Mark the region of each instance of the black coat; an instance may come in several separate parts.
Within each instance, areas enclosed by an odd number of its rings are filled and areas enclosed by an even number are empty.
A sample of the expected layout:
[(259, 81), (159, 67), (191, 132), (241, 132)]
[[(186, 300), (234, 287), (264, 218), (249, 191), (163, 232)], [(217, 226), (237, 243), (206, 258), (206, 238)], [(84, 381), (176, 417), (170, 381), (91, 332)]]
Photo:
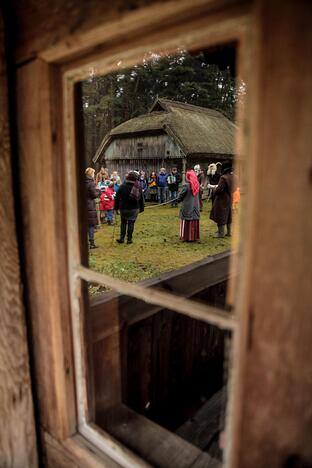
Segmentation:
[(232, 194), (236, 188), (236, 180), (235, 176), (231, 173), (227, 173), (222, 175), (217, 186), (214, 190), (214, 199), (212, 209), (209, 217), (219, 225), (231, 224), (232, 220)]
[(126, 180), (119, 188), (116, 194), (115, 201), (115, 210), (139, 210), (140, 212), (144, 212), (144, 203), (143, 192), (140, 186), (140, 199), (138, 200), (129, 196), (132, 189), (134, 182)]
[(220, 173), (216, 172), (214, 173), (216, 174), (212, 174), (208, 175), (208, 178), (209, 184), (213, 185), (217, 185), (219, 182), (221, 175)]
[(100, 196), (100, 190), (96, 189), (96, 186), (94, 181), (92, 177), (86, 176), (85, 179), (86, 194), (87, 200), (87, 218), (88, 224), (89, 226), (96, 225), (97, 225), (97, 221), (96, 204), (95, 199)]

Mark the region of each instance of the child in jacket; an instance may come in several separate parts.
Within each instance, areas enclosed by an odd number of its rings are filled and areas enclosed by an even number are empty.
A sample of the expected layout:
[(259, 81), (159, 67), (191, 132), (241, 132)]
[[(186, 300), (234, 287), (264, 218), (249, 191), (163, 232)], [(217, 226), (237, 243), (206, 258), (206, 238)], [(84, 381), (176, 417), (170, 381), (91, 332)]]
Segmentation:
[(114, 204), (115, 204), (114, 200), (115, 196), (114, 187), (114, 183), (112, 180), (108, 186), (105, 191), (101, 193), (100, 200), (100, 210), (104, 212), (106, 216), (107, 224), (109, 225), (113, 225)]

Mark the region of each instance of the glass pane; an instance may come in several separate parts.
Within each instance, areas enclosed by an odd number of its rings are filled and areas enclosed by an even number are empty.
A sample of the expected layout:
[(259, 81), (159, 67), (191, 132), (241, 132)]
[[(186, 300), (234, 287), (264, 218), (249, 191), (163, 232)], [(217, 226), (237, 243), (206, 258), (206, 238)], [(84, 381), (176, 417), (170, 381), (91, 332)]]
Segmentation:
[[(79, 90), (81, 119), (79, 154), (80, 160), (80, 194), (89, 197), (82, 227), (83, 260), (92, 269), (126, 281), (140, 282), (147, 287), (164, 287), (210, 304), (224, 307), (226, 285), (229, 275), (229, 261), (233, 238), (238, 239), (238, 222), (241, 166), (233, 164), (236, 132), (235, 115), (236, 104), (244, 96), (245, 88), (242, 83), (236, 88), (235, 43), (212, 51), (204, 50), (191, 53), (182, 48), (169, 55), (147, 53), (142, 63), (127, 68), (119, 61), (114, 72), (98, 77), (95, 69), (90, 70), (90, 78), (80, 84)], [(204, 292), (216, 279), (224, 278), (224, 285), (218, 288), (221, 297), (211, 297)], [(194, 293), (191, 278), (201, 278), (201, 288)], [(102, 287), (94, 287), (91, 291), (94, 295), (105, 292)], [(178, 287), (172, 287), (174, 275), (180, 278)], [(213, 259), (216, 263), (214, 269), (210, 264)], [(188, 272), (191, 264), (194, 272)], [(181, 278), (185, 274), (184, 285)]]
[(92, 357), (93, 371), (94, 417), (97, 424), (154, 466), (191, 466), (199, 457), (204, 466), (213, 466), (222, 460), (224, 439), (228, 356), (230, 347), (231, 333), (208, 324), (185, 316), (166, 308), (151, 306), (137, 299), (111, 292), (104, 303), (94, 297), (90, 297), (88, 316), (91, 326), (89, 351)]

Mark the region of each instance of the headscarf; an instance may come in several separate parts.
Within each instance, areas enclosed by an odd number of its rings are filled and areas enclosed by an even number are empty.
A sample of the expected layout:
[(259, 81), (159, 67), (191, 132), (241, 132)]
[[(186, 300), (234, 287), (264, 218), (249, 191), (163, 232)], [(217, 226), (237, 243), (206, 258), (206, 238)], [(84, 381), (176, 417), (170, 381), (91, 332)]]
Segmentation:
[(186, 179), (190, 184), (192, 192), (192, 195), (195, 196), (199, 193), (200, 187), (200, 185), (197, 177), (194, 171), (192, 170), (188, 170), (186, 173)]

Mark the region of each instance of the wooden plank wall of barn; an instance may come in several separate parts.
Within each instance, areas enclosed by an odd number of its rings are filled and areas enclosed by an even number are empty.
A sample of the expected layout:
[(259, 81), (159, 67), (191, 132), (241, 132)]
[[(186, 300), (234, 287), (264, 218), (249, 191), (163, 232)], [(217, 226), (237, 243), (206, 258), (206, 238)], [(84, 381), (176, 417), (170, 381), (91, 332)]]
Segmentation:
[(125, 138), (118, 138), (114, 139), (105, 151), (103, 162), (110, 172), (117, 170), (122, 177), (130, 170), (144, 170), (148, 175), (153, 171), (159, 172), (161, 167), (165, 167), (169, 171), (175, 164), (182, 172), (182, 160), (181, 151), (178, 145), (166, 134), (152, 135), (136, 136)]

